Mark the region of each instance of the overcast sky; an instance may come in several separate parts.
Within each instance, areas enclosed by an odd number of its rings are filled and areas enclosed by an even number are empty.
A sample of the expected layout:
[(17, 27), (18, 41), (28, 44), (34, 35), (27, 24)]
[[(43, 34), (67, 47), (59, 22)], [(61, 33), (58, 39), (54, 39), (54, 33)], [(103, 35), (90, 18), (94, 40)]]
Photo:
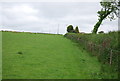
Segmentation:
[[(1, 2), (0, 5), (0, 24), (1, 30), (10, 30), (27, 31), (35, 32), (48, 33), (55, 33), (55, 35), (58, 31), (60, 34), (64, 34), (66, 33), (66, 29), (68, 25), (73, 25), (75, 29), (76, 26), (80, 27), (79, 28), (80, 32), (84, 32), (89, 33), (91, 32), (94, 26), (98, 19), (97, 12), (97, 11), (101, 9), (99, 2), (18, 2)], [(99, 31), (103, 30), (103, 31), (107, 32), (109, 31), (118, 30), (118, 24), (117, 20), (111, 21), (108, 20), (110, 19), (106, 19), (102, 24), (99, 29)]]

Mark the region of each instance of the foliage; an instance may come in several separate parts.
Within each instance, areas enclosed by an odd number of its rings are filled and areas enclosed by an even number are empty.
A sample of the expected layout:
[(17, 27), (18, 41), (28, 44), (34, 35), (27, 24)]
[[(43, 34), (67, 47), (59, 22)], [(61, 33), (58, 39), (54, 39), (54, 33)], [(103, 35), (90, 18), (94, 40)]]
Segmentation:
[(76, 31), (75, 30), (71, 30), (70, 34), (71, 33), (76, 33)]
[(75, 32), (78, 33), (79, 33), (78, 25), (77, 27), (76, 25)]
[(73, 26), (71, 25), (70, 24), (67, 28), (67, 32), (72, 32), (70, 33), (74, 32)]
[(99, 17), (98, 21), (95, 25), (92, 33), (95, 33), (96, 34), (100, 25), (101, 25), (102, 21), (108, 17), (110, 20), (114, 20), (117, 16), (118, 18), (118, 12), (119, 8), (118, 10), (119, 1), (117, 0), (113, 0), (109, 2), (105, 2), (104, 0), (101, 2), (100, 3), (102, 7), (103, 8), (99, 11), (98, 12), (98, 17)]
[(77, 25), (75, 29), (75, 31), (72, 25), (69, 25), (67, 28), (67, 32), (70, 33), (79, 33), (79, 30)]
[[(115, 72), (114, 78), (116, 75), (117, 77), (116, 72), (118, 72), (118, 54), (120, 53), (120, 49), (119, 51), (120, 47), (118, 45), (118, 33), (120, 33), (120, 32), (117, 32), (113, 31), (115, 32), (110, 32), (107, 34), (102, 33), (104, 34), (77, 34), (69, 33), (65, 34), (65, 38), (66, 37), (74, 41), (80, 43), (78, 44), (84, 48), (82, 49), (86, 49), (89, 53), (90, 52), (92, 56), (96, 56), (100, 62), (104, 65), (104, 64), (110, 67), (113, 67), (111, 68), (112, 70), (113, 75)], [(100, 67), (102, 68), (101, 70), (105, 72), (107, 71), (109, 71), (107, 72), (109, 74), (108, 72), (109, 72), (110, 72), (109, 69), (104, 70), (102, 70), (106, 68)], [(111, 76), (113, 76), (112, 74)]]
[(104, 33), (104, 31), (100, 31), (97, 33), (101, 34), (99, 33)]

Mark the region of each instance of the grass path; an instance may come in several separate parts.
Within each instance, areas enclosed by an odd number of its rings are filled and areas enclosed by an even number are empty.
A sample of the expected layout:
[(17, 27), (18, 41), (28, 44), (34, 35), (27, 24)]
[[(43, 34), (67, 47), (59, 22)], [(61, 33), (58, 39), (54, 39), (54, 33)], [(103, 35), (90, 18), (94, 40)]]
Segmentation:
[[(95, 75), (100, 72), (100, 64), (96, 58), (97, 57), (91, 57), (86, 51), (82, 49), (77, 47), (76, 43), (74, 43), (68, 39), (65, 38), (61, 35), (57, 35), (41, 34), (37, 34), (21, 33), (3, 32), (3, 75), (3, 79), (90, 79), (99, 78)], [(22, 52), (23, 53), (22, 55), (18, 54), (18, 52)]]

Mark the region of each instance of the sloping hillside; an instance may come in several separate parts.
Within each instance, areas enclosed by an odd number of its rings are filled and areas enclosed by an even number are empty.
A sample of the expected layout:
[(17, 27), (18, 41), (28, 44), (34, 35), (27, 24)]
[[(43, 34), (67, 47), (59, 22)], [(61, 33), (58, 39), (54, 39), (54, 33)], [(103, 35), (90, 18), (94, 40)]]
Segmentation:
[(3, 79), (96, 79), (100, 78), (102, 77), (98, 76), (100, 70), (100, 66), (101, 66), (97, 59), (95, 57), (91, 57), (85, 50), (78, 47), (76, 43), (74, 43), (70, 40), (61, 35), (40, 34), (26, 33), (8, 32), (3, 32), (3, 44), (2, 42), (3, 48)]

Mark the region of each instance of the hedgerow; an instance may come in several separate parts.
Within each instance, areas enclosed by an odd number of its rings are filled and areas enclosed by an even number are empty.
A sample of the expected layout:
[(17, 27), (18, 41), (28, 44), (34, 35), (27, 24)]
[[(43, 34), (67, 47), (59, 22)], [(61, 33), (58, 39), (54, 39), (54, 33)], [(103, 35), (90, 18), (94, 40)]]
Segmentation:
[[(118, 30), (117, 32), (113, 31), (115, 32), (110, 32), (106, 34), (105, 33), (97, 34), (85, 34), (77, 33), (79, 34), (75, 33), (66, 33), (64, 36), (76, 42), (86, 50), (92, 55), (97, 57), (100, 62), (104, 65), (106, 65), (110, 66), (112, 70), (110, 71), (115, 72), (119, 71), (118, 70), (118, 54), (120, 54), (120, 46), (117, 44), (119, 44), (118, 37), (119, 39), (118, 34), (120, 33)], [(104, 68), (102, 65), (102, 69)]]

